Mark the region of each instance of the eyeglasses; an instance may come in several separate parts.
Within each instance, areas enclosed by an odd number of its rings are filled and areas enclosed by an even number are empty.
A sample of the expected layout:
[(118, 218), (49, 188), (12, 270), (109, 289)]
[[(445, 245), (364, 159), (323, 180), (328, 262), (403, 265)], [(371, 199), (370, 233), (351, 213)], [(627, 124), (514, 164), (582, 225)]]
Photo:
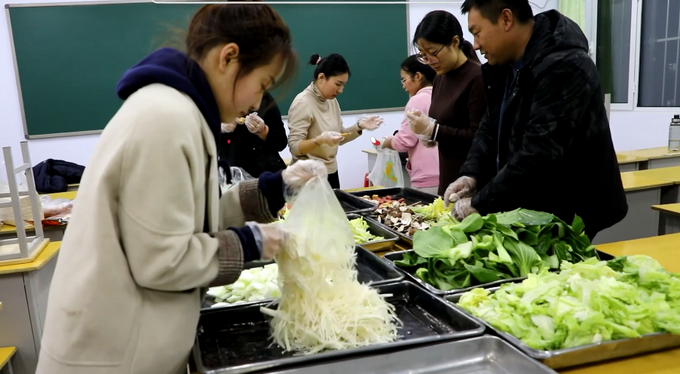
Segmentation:
[(424, 64), (435, 63), (440, 61), (437, 57), (437, 56), (443, 49), (446, 45), (442, 45), (438, 50), (429, 56), (426, 55), (421, 52), (416, 54), (416, 59), (420, 62)]

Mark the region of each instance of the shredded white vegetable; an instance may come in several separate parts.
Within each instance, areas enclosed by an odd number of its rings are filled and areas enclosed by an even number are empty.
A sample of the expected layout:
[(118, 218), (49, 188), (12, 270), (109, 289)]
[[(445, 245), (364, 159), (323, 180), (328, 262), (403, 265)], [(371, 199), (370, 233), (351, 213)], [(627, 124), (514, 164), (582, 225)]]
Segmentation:
[(271, 325), (274, 342), (285, 350), (305, 354), (313, 354), (321, 351), (346, 349), (393, 341), (398, 338), (397, 325), (401, 323), (396, 316), (394, 307), (385, 300), (376, 290), (357, 281), (355, 245), (348, 221), (328, 182), (324, 179), (316, 179), (309, 182), (300, 193), (284, 224), (294, 237), (276, 257), (279, 268), (279, 285), (281, 292), (278, 309), (261, 308), (262, 312), (272, 317)]

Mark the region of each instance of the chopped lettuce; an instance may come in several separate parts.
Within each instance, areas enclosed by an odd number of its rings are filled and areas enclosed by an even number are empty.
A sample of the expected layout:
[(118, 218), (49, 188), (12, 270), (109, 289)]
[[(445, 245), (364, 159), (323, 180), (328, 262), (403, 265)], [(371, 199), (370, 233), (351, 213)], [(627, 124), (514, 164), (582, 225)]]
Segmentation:
[(530, 274), (522, 283), (506, 283), (493, 293), (486, 289), (476, 288), (462, 295), (458, 301), (459, 305), (490, 324), (495, 328), (513, 335), (534, 349), (551, 350), (580, 346), (603, 341), (637, 337), (656, 332), (680, 333), (680, 276), (665, 271), (655, 260), (645, 256), (618, 257), (608, 262), (591, 258), (576, 264), (562, 262), (560, 273), (550, 272), (545, 267), (537, 274)]

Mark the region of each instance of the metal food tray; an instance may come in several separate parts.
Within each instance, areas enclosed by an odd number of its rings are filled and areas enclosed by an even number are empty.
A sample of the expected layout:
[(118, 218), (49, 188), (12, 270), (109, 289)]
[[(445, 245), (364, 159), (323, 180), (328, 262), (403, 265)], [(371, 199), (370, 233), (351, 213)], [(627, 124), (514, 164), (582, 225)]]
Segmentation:
[(402, 351), (391, 352), (380, 357), (370, 356), (280, 371), (270, 372), (274, 374), (362, 373), (380, 374), (409, 374), (413, 373), (430, 374), (447, 374), (454, 373), (477, 374), (557, 374), (556, 372), (542, 364), (526, 356), (514, 347), (498, 337), (487, 335), (464, 340), (444, 343), (411, 349), (406, 352)]
[[(497, 287), (505, 283), (509, 283), (520, 282), (527, 277), (522, 277), (506, 279), (481, 284), (465, 288), (446, 291), (441, 290), (415, 276), (415, 270), (421, 266), (415, 266), (411, 268), (404, 268), (395, 264), (396, 261), (402, 260), (405, 253), (409, 253), (415, 251), (411, 249), (412, 250), (390, 252), (383, 256), (384, 260), (388, 262), (405, 275), (406, 279), (419, 285), (437, 296), (444, 296), (467, 292), (475, 288), (486, 288)], [(612, 255), (596, 250), (600, 260), (610, 260), (614, 258)]]
[[(395, 200), (402, 198), (407, 205), (410, 205), (418, 202), (426, 205), (430, 204), (440, 196), (430, 194), (411, 188), (402, 188), (396, 187), (394, 188), (382, 188), (367, 190), (348, 192), (349, 195), (365, 201), (361, 196), (368, 196), (377, 195), (381, 197), (390, 196)], [(386, 228), (398, 236), (400, 239), (409, 244), (413, 244), (413, 238), (408, 234), (399, 232), (385, 224), (384, 225)], [(378, 222), (373, 211), (363, 212), (362, 214), (366, 215), (382, 225), (383, 223)], [(374, 210), (378, 207), (374, 203)]]
[(345, 213), (355, 213), (359, 214), (366, 213), (370, 212), (376, 209), (376, 205), (369, 201), (355, 197), (341, 190), (335, 189), (334, 193)]
[[(587, 345), (550, 351), (533, 349), (511, 334), (498, 330), (482, 319), (474, 316), (468, 311), (456, 304), (464, 293), (458, 293), (444, 298), (454, 306), (454, 307), (479, 321), (497, 335), (504, 339), (530, 357), (537, 360), (554, 369), (559, 369), (588, 364), (653, 352), (671, 348), (680, 347), (680, 336), (666, 333), (656, 333), (644, 335), (638, 338), (633, 338), (604, 341)], [(494, 292), (501, 287), (489, 288), (489, 291)]]
[(395, 306), (397, 315), (403, 325), (399, 329), (400, 339), (394, 342), (377, 344), (360, 348), (330, 351), (309, 355), (298, 355), (289, 352), (284, 353), (278, 345), (271, 343), (269, 318), (260, 312), (260, 307), (269, 306), (276, 309), (276, 302), (269, 303), (265, 302), (228, 308), (211, 309), (202, 313), (198, 325), (193, 353), (198, 371), (205, 374), (229, 373), (234, 374), (248, 373), (261, 370), (304, 364), (332, 359), (344, 358), (421, 344), (463, 339), (481, 335), (485, 332), (483, 325), (448, 302), (431, 294), (409, 282), (404, 281), (376, 287), (380, 293), (386, 295), (386, 300)]
[[(355, 249), (357, 256), (356, 266), (358, 274), (358, 281), (361, 283), (368, 283), (373, 286), (379, 286), (385, 284), (401, 282), (404, 278), (404, 274), (393, 265), (389, 264), (373, 253), (357, 245)], [(271, 302), (275, 299), (269, 299), (222, 306), (213, 308), (211, 306), (215, 304), (214, 298), (207, 294), (204, 298), (202, 305), (203, 310), (210, 309), (233, 308), (238, 306), (258, 304), (262, 302)], [(261, 265), (262, 266), (272, 262), (268, 262)]]
[(385, 239), (382, 240), (363, 243), (356, 243), (366, 249), (373, 252), (379, 252), (388, 251), (392, 249), (398, 240), (398, 236), (391, 230), (387, 227), (379, 223), (372, 218), (353, 213), (349, 213), (346, 215), (349, 221), (358, 218), (363, 218), (368, 225), (368, 232), (374, 235), (383, 237)]

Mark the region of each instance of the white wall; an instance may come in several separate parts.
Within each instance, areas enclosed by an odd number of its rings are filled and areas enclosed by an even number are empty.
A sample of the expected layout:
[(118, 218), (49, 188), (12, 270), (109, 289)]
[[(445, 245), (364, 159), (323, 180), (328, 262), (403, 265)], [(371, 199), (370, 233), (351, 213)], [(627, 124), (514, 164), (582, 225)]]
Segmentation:
[[(680, 112), (680, 108), (660, 111), (652, 111), (641, 109), (623, 112), (614, 111), (611, 115), (613, 138), (617, 149), (623, 150), (662, 146), (667, 143), (667, 126), (673, 114)], [(0, 99), (0, 146), (12, 146), (14, 157), (19, 158), (19, 142), (24, 140), (24, 135), (8, 32), (5, 11), (0, 18)], [(353, 142), (341, 147), (339, 153), (339, 169), (342, 187), (347, 188), (362, 186), (364, 175), (367, 171), (367, 156), (360, 151), (370, 147), (370, 136), (382, 137), (390, 134), (397, 129), (402, 118), (402, 113), (381, 113), (387, 125), (374, 133), (368, 133)], [(33, 164), (48, 158), (62, 159), (86, 165), (98, 137), (97, 135), (34, 140), (29, 141)], [(418, 23), (428, 11), (439, 9), (444, 9), (456, 15), (464, 29), (467, 30), (467, 17), (460, 14), (460, 1), (449, 4), (423, 4), (423, 0), (412, 0), (413, 4), (409, 8), (409, 34), (412, 35)], [(534, 12), (540, 12), (548, 9), (557, 8), (559, 0), (532, 0)], [(52, 2), (56, 0), (19, 0), (11, 3), (21, 3)], [(350, 124), (356, 120), (356, 116), (343, 116), (345, 123)], [(400, 62), (395, 62), (394, 70), (395, 78), (398, 79), (398, 66)], [(472, 36), (465, 31), (465, 38), (472, 42)], [(643, 137), (640, 130), (642, 123), (645, 127)], [(283, 157), (289, 157), (288, 151), (283, 151)], [(7, 1), (2, 1), (3, 8)]]

